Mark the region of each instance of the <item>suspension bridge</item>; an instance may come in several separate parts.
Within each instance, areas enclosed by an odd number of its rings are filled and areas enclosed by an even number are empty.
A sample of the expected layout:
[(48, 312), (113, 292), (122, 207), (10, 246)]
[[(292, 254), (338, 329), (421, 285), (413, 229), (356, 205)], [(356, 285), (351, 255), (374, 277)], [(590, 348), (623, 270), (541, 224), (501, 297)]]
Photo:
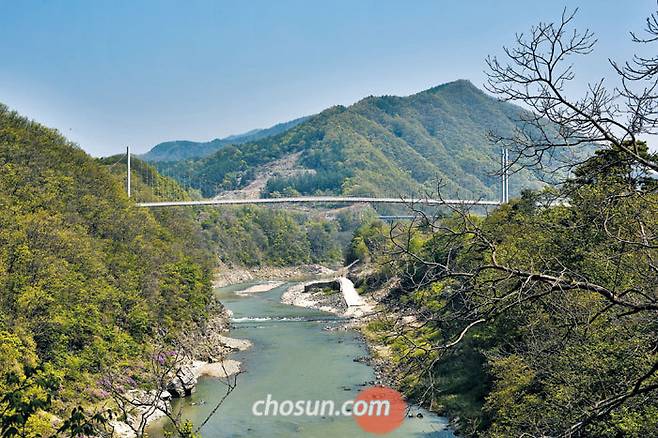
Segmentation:
[(300, 197), (258, 198), (246, 199), (214, 199), (182, 201), (142, 202), (138, 202), (136, 206), (153, 208), (162, 207), (188, 206), (231, 205), (264, 204), (299, 204), (303, 203), (320, 204), (356, 204), (360, 203), (379, 204), (397, 204), (412, 205), (416, 204), (431, 205), (463, 205), (496, 206), (501, 204), (500, 201), (444, 199), (414, 198), (355, 197), (337, 196), (302, 196)]
[[(509, 158), (507, 150), (502, 149), (500, 159), (501, 170), (500, 191), (500, 200), (466, 199), (444, 199), (391, 197), (341, 196), (307, 196), (264, 198), (218, 198), (195, 200), (180, 200), (145, 202), (136, 202), (137, 207), (152, 208), (195, 206), (249, 205), (258, 204), (267, 204), (271, 205), (282, 204), (365, 204), (416, 205), (437, 206), (441, 205), (462, 206), (484, 206), (488, 207), (501, 205), (509, 200)], [(127, 148), (127, 195), (131, 198), (131, 155), (130, 148)], [(398, 217), (385, 217), (393, 219)]]

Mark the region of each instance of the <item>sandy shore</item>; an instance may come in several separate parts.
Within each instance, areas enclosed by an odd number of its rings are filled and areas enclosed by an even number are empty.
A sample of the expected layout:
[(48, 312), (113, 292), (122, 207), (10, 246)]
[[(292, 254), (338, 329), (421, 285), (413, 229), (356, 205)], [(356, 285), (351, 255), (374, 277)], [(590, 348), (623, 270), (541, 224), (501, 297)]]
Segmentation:
[(247, 349), (251, 347), (252, 345), (251, 341), (244, 339), (238, 339), (220, 335), (218, 337), (219, 341), (223, 343), (227, 347), (231, 349), (236, 350), (242, 351)]
[(311, 293), (304, 292), (304, 288), (309, 284), (313, 284), (315, 282), (308, 282), (291, 286), (282, 294), (281, 301), (282, 303), (299, 307), (311, 308), (339, 315), (343, 314), (343, 310), (334, 302), (329, 302), (326, 297), (323, 297), (321, 293)]
[(254, 293), (258, 293), (267, 292), (286, 283), (282, 281), (268, 281), (268, 282), (260, 284), (255, 285), (243, 290), (236, 292), (237, 295), (245, 296)]
[[(213, 362), (197, 360), (192, 361), (192, 367), (195, 377), (206, 376), (221, 378), (225, 378), (240, 372), (240, 362), (236, 360), (224, 358), (223, 360)], [(235, 351), (244, 351), (252, 346), (251, 341), (244, 339), (238, 339), (219, 335), (215, 338), (226, 348)]]
[(230, 359), (226, 359), (220, 362), (211, 363), (200, 361), (194, 361), (192, 365), (194, 369), (195, 376), (197, 377), (205, 376), (223, 379), (239, 373), (241, 363), (238, 361)]

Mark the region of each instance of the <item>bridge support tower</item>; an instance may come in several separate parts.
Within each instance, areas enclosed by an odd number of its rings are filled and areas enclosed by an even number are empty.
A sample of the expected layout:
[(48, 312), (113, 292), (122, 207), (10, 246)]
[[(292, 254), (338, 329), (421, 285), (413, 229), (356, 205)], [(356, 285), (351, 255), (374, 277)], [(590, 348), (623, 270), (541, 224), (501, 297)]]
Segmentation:
[(501, 198), (501, 203), (507, 203), (509, 200), (509, 154), (507, 148), (502, 148), (501, 151)]

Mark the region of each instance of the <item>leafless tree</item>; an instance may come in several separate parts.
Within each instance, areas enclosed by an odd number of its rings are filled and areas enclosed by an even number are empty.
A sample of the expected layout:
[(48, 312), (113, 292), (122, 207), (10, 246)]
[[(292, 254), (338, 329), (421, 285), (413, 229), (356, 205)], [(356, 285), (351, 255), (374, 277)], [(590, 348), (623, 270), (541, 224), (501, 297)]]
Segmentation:
[[(127, 365), (107, 372), (101, 382), (101, 386), (109, 395), (113, 409), (117, 413), (116, 418), (124, 424), (139, 438), (145, 437), (148, 425), (153, 418), (166, 417), (178, 437), (185, 438), (195, 436), (216, 413), (237, 385), (238, 374), (230, 375), (221, 359), (220, 363), (226, 377), (219, 380), (226, 386), (226, 391), (211, 410), (204, 420), (197, 425), (191, 426), (183, 416), (183, 407), (181, 403), (175, 410), (171, 405), (170, 383), (182, 369), (190, 364), (193, 358), (193, 354), (180, 344), (162, 346), (153, 349), (141, 366)], [(117, 423), (109, 423), (108, 428), (117, 428)]]
[[(658, 161), (638, 149), (640, 137), (657, 133), (656, 90), (658, 83), (657, 57), (635, 57), (632, 61), (622, 64), (610, 61), (620, 80), (620, 85), (611, 89), (606, 87), (604, 79), (588, 85), (588, 90), (582, 98), (571, 98), (567, 91), (568, 85), (576, 79), (573, 61), (575, 57), (592, 54), (597, 41), (592, 32), (588, 30), (581, 32), (572, 27), (576, 12), (568, 13), (565, 9), (558, 23), (541, 23), (531, 29), (529, 34), (517, 34), (515, 46), (503, 48), (507, 59), (503, 61), (493, 56), (487, 58), (488, 76), (487, 89), (504, 100), (523, 104), (528, 110), (514, 135), (505, 137), (493, 135), (495, 141), (514, 152), (510, 167), (540, 166), (568, 151), (576, 151), (564, 157), (564, 164), (575, 165), (574, 158), (587, 156), (577, 151), (596, 145), (624, 151), (640, 164), (658, 172)], [(636, 43), (649, 45), (658, 42), (657, 14), (653, 14), (647, 21), (648, 38), (643, 39), (633, 35)]]
[[(623, 178), (627, 183), (625, 188), (605, 193), (596, 207), (596, 224), (611, 243), (607, 261), (612, 269), (620, 269), (628, 258), (645, 277), (630, 284), (598, 282), (554, 255), (535, 254), (531, 265), (523, 264), (518, 253), (501, 253), (501, 245), (495, 229), (483, 227), (483, 220), (466, 206), (444, 206), (451, 211), (450, 221), (415, 205), (408, 206), (416, 216), (411, 224), (392, 226), (389, 237), (392, 247), (390, 261), (403, 269), (402, 288), (420, 293), (441, 282), (444, 308), (440, 310), (415, 308), (411, 316), (400, 307), (397, 318), (389, 321), (394, 327), (390, 337), (408, 346), (408, 353), (401, 362), (403, 376), (414, 375), (424, 379), (427, 397), (442, 390), (435, 385), (434, 364), (467, 337), (470, 331), (530, 303), (541, 303), (563, 316), (567, 326), (588, 325), (607, 314), (618, 318), (633, 318), (636, 324), (651, 328), (658, 315), (658, 233), (656, 217), (658, 213), (656, 174), (658, 170), (658, 157), (647, 149), (643, 139), (658, 132), (657, 88), (658, 84), (658, 56), (637, 56), (623, 64), (610, 60), (612, 71), (620, 81), (618, 87), (606, 88), (604, 79), (589, 85), (584, 97), (573, 99), (567, 91), (569, 83), (576, 79), (574, 58), (591, 54), (597, 42), (592, 32), (576, 30), (573, 26), (576, 13), (565, 10), (557, 23), (541, 23), (531, 29), (529, 34), (517, 34), (514, 47), (504, 49), (505, 60), (487, 57), (488, 75), (487, 89), (504, 100), (522, 104), (527, 109), (513, 136), (491, 136), (500, 145), (512, 150), (511, 171), (526, 167), (535, 169), (580, 168), (580, 174), (557, 182), (566, 184), (556, 193), (564, 202), (556, 207), (553, 196), (536, 195), (531, 202), (543, 208), (569, 208), (569, 198), (581, 187), (611, 170), (609, 164), (599, 156), (591, 157), (592, 145), (609, 153), (605, 156), (625, 161), (630, 170)], [(620, 378), (617, 387), (578, 412), (579, 419), (559, 434), (577, 437), (590, 424), (604, 417), (630, 400), (655, 394), (658, 389), (658, 361), (654, 361), (630, 378)], [(646, 38), (632, 34), (633, 41), (644, 46), (658, 43), (658, 11), (646, 19)], [(601, 304), (596, 308), (578, 308), (577, 294), (599, 295)], [(420, 235), (431, 236), (432, 252), (419, 251), (413, 241)], [(420, 329), (445, 339), (440, 343), (418, 340)], [(537, 437), (546, 431), (536, 431)]]

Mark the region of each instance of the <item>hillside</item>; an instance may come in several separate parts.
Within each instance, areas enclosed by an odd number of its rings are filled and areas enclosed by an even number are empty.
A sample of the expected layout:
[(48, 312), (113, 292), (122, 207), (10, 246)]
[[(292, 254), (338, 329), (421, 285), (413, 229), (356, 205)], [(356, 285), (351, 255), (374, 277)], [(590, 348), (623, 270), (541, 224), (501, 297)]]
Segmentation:
[[(337, 106), (326, 110), (284, 133), (235, 147), (230, 145), (201, 160), (159, 164), (160, 168), (175, 176), (189, 178), (207, 196), (213, 196), (220, 192), (245, 187), (257, 177), (264, 165), (298, 153), (297, 174), (269, 178), (263, 191), (265, 195), (288, 194), (338, 193), (353, 195), (387, 195), (394, 196), (433, 189), (439, 179), (442, 183), (444, 195), (498, 199), (498, 179), (494, 174), (498, 169), (499, 150), (488, 138), (488, 133), (509, 134), (517, 127), (523, 110), (516, 106), (496, 100), (465, 80), (459, 80), (406, 97), (387, 96), (366, 98), (349, 107)], [(518, 194), (522, 188), (535, 188), (540, 185), (531, 173), (523, 171), (514, 175), (510, 184), (511, 194)]]
[[(306, 263), (340, 264), (343, 258), (341, 243), (347, 243), (362, 214), (356, 210), (342, 211), (333, 221), (316, 215), (253, 207), (225, 209), (144, 209), (134, 206), (134, 200), (160, 200), (149, 184), (153, 182), (175, 199), (187, 199), (199, 195), (188, 191), (141, 159), (132, 160), (133, 200), (125, 194), (125, 155), (94, 159), (56, 132), (0, 106), (0, 315), (0, 409), (0, 427), (34, 417), (43, 418), (41, 423), (27, 426), (28, 436), (51, 436), (60, 419), (69, 417), (72, 407), (108, 403), (108, 396), (99, 383), (114, 365), (132, 363), (137, 371), (150, 360), (149, 350), (155, 343), (175, 344), (180, 334), (198, 331), (218, 307), (212, 296), (211, 275), (219, 260), (229, 266), (296, 265)], [(3, 396), (12, 396), (12, 406), (39, 410), (14, 417)], [(28, 390), (32, 404), (20, 405), (23, 389), (38, 385), (38, 391)]]
[(157, 144), (147, 153), (142, 155), (141, 158), (147, 161), (172, 161), (206, 157), (227, 145), (237, 145), (249, 142), (257, 141), (267, 137), (280, 134), (306, 121), (309, 117), (302, 117), (288, 122), (283, 122), (266, 129), (255, 129), (242, 134), (234, 135), (220, 139), (216, 139), (206, 142), (198, 142), (183, 140), (170, 141)]
[[(145, 209), (137, 209), (126, 196), (122, 177), (113, 175), (108, 168), (52, 130), (30, 121), (0, 105), (0, 291), (0, 395), (10, 394), (36, 373), (38, 381), (54, 380), (52, 409), (45, 393), (34, 390), (29, 395), (39, 410), (44, 409), (63, 418), (72, 406), (96, 403), (100, 395), (89, 389), (97, 387), (102, 372), (122, 360), (137, 364), (154, 336), (166, 333), (172, 338), (183, 330), (195, 328), (205, 320), (211, 300), (212, 259), (203, 239), (200, 228), (189, 214), (182, 212), (163, 212), (156, 215)], [(50, 420), (44, 420), (42, 435), (51, 437)]]

